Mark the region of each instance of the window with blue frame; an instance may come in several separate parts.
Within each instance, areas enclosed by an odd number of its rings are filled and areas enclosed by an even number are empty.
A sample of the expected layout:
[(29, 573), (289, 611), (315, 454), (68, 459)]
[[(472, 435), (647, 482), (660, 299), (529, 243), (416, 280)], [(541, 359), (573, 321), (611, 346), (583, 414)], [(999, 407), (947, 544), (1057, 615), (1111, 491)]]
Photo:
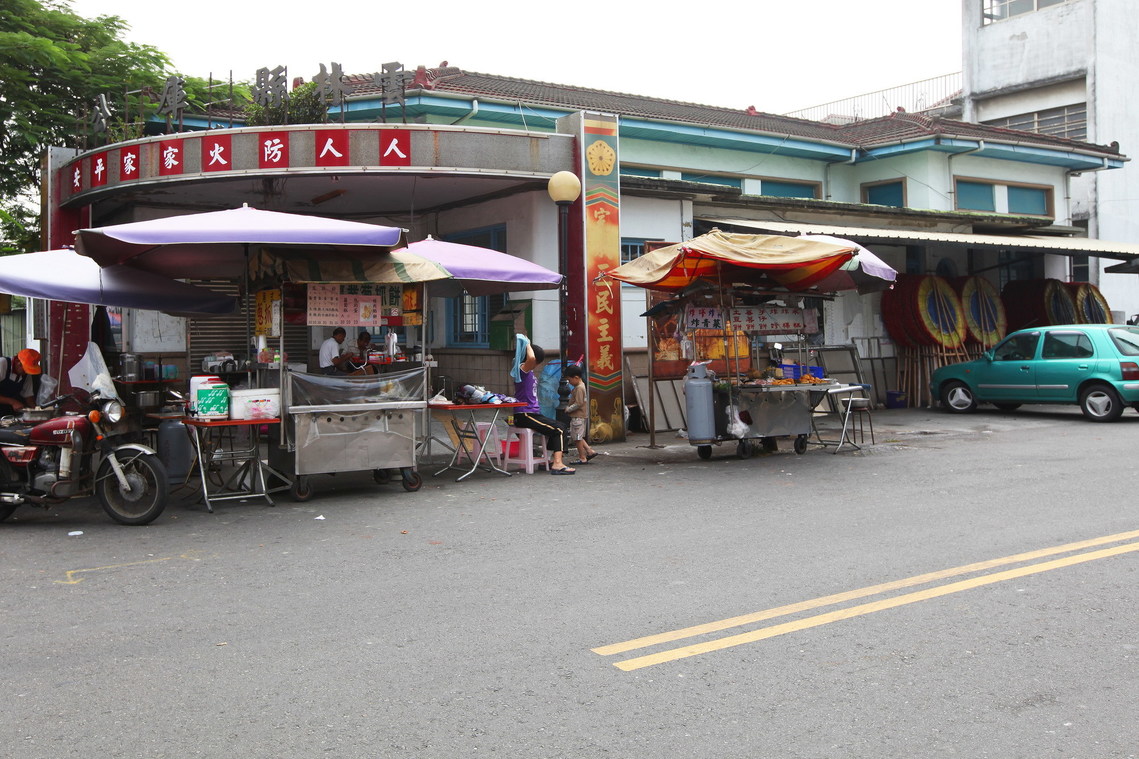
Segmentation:
[(814, 199), (818, 197), (819, 191), (819, 183), (808, 183), (777, 180), (761, 179), (761, 195), (777, 197)]
[(957, 209), (996, 212), (994, 184), (961, 180), (957, 180), (955, 184), (956, 192), (956, 205)]
[(1051, 188), (1016, 186), (1011, 185), (1007, 188), (1009, 213), (1014, 214), (1046, 216), (1051, 216)]
[(621, 165), (619, 171), (622, 176), (657, 178), (661, 178), (661, 171), (658, 169), (652, 169), (640, 167)]
[[(490, 320), (508, 301), (507, 295), (473, 296), (465, 294), (448, 300), (446, 306), (446, 342), (449, 347), (490, 347)], [(445, 241), (476, 246), (506, 252), (506, 225), (498, 225), (444, 236)]]
[[(651, 241), (644, 238), (622, 238), (620, 250), (621, 259), (620, 263), (625, 264), (637, 259), (645, 253), (646, 242)], [(623, 286), (633, 286), (623, 282)]]
[(902, 180), (863, 185), (863, 202), (869, 204), (896, 207), (900, 208), (905, 206), (905, 188)]
[(696, 183), (722, 185), (739, 189), (742, 188), (742, 179), (736, 177), (732, 177), (710, 174), (681, 173), (682, 180)]

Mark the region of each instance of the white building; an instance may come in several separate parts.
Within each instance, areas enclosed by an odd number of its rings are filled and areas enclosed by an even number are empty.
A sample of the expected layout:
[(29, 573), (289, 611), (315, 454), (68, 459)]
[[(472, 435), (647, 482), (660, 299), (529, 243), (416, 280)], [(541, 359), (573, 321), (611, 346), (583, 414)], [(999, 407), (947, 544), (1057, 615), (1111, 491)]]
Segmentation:
[[(1060, 136), (1098, 144), (1118, 143), (1123, 154), (1134, 155), (1139, 141), (1139, 102), (1132, 96), (1139, 81), (1139, 60), (1135, 55), (1135, 40), (1139, 35), (1139, 15), (1134, 0), (962, 0), (963, 79), (963, 120)], [(1139, 168), (1130, 164), (1121, 171), (1071, 172), (1069, 217), (1056, 222), (1086, 229), (1088, 237), (1121, 242), (1139, 242)], [(1115, 262), (1102, 259), (1069, 258), (1067, 272), (1048, 271), (1046, 275), (1074, 281), (1087, 279), (1098, 286), (1116, 313), (1129, 317), (1139, 312), (1139, 278), (1104, 273)]]

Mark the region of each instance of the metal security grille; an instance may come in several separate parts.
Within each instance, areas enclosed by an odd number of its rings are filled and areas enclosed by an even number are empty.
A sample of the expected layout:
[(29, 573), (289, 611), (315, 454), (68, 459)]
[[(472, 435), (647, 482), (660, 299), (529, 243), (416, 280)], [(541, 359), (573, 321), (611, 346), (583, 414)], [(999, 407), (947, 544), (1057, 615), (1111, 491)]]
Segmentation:
[[(247, 336), (252, 336), (252, 323), (247, 324), (250, 305), (248, 298), (242, 298), (237, 312), (228, 315), (201, 317), (190, 317), (187, 321), (188, 364), (191, 374), (200, 372), (202, 359), (206, 356), (221, 351), (231, 352), (240, 359), (247, 358), (251, 346), (247, 344)], [(307, 326), (285, 324), (285, 349), (290, 363), (309, 363), (309, 331)], [(213, 281), (189, 280), (191, 284), (203, 286), (222, 293), (237, 296), (239, 291), (237, 285)], [(276, 348), (276, 341), (270, 341), (270, 348)]]

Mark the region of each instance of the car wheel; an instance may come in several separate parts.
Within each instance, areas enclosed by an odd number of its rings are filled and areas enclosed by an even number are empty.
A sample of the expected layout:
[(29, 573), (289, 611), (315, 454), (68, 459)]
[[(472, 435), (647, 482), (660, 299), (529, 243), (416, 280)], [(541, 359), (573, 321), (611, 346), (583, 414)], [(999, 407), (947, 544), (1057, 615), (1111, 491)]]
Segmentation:
[(961, 381), (953, 380), (942, 385), (940, 395), (941, 404), (951, 413), (965, 413), (974, 411), (978, 405), (971, 389)]
[(1011, 403), (1002, 402), (998, 403), (993, 404), (998, 410), (1003, 411), (1013, 411), (1019, 408), (1023, 404), (1017, 403)]
[(1101, 422), (1111, 422), (1117, 420), (1122, 414), (1124, 407), (1120, 397), (1114, 389), (1106, 385), (1093, 385), (1082, 389), (1080, 396), (1080, 407), (1085, 417), (1092, 421)]

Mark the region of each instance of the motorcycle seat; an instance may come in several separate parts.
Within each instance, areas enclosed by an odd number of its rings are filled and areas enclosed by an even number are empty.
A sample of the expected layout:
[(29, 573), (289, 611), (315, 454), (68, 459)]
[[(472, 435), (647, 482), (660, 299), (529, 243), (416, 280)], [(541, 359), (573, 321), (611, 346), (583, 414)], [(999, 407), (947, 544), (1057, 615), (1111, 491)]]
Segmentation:
[(27, 445), (30, 435), (30, 428), (19, 428), (15, 429), (9, 428), (0, 428), (0, 444), (4, 444)]

